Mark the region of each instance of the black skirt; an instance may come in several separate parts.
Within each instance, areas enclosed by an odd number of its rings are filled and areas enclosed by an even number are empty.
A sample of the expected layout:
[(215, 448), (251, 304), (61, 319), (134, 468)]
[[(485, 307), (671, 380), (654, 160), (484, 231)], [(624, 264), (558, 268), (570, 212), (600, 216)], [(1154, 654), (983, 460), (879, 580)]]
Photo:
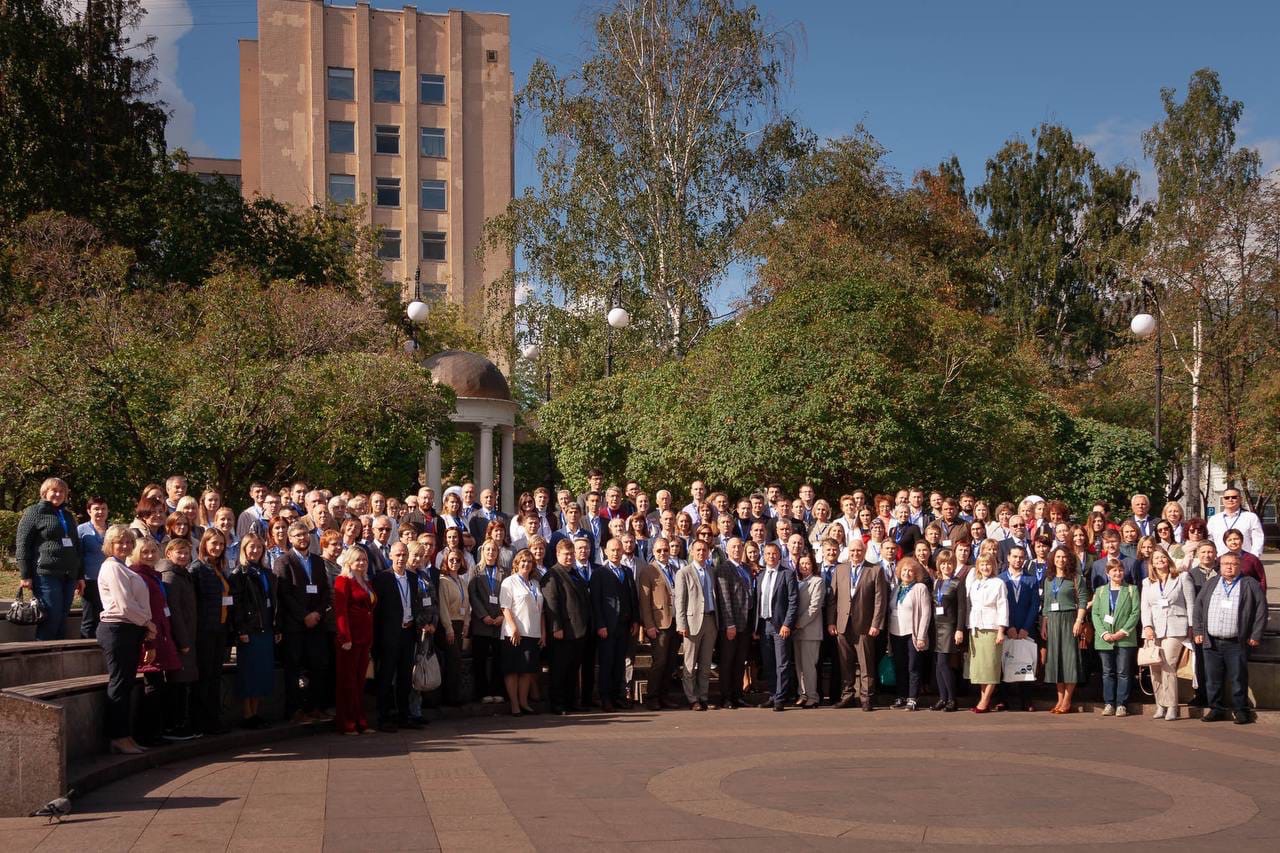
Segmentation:
[(501, 643), (501, 666), (503, 674), (537, 674), (541, 669), (538, 638), (522, 637), (517, 645), (513, 645), (508, 638), (502, 638)]

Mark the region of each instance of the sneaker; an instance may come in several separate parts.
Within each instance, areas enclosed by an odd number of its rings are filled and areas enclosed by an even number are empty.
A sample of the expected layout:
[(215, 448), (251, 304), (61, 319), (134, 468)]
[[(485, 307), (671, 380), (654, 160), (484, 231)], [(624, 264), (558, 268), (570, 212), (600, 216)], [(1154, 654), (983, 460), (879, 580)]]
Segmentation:
[(908, 702), (903, 698), (898, 698), (890, 705), (891, 709), (902, 709), (906, 707)]
[(1177, 705), (1166, 708), (1165, 719), (1170, 721), (1179, 719), (1179, 709)]
[(1106, 704), (1102, 712), (1102, 716), (1114, 716), (1116, 712), (1115, 707), (1110, 704)]
[(1166, 719), (1165, 718), (1166, 709), (1164, 707), (1157, 704), (1153, 715), (1153, 719), (1158, 720)]
[(917, 711), (917, 701), (914, 699), (909, 699), (906, 703), (906, 710), (911, 711)]
[(1115, 710), (1115, 716), (1120, 717), (1125, 717), (1129, 715), (1129, 712), (1126, 705), (1118, 705)]

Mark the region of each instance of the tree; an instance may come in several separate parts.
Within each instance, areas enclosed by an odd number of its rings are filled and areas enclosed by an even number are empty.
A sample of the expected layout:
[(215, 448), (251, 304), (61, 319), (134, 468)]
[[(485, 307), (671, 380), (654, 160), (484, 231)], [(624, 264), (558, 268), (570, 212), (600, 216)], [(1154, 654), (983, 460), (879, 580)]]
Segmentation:
[(80, 12), (67, 0), (0, 0), (0, 226), (11, 228), (32, 213), (53, 208), (92, 222), (114, 242), (135, 246), (145, 241), (155, 219), (150, 190), (165, 166), (164, 107), (152, 100), (154, 59), (150, 39), (134, 44), (126, 34), (144, 13), (140, 0), (87, 0)]
[(1245, 398), (1255, 386), (1258, 368), (1274, 363), (1280, 349), (1280, 193), (1262, 176), (1259, 152), (1236, 145), (1236, 127), (1243, 115), (1243, 104), (1227, 97), (1215, 72), (1205, 68), (1193, 73), (1182, 103), (1171, 88), (1160, 92), (1166, 117), (1144, 134), (1144, 149), (1154, 164), (1159, 185), (1152, 240), (1144, 265), (1157, 289), (1162, 344), (1184, 375), (1189, 404), (1187, 490), (1197, 514), (1207, 497), (1200, 483), (1203, 448), (1207, 441), (1223, 461), (1228, 485), (1238, 485), (1253, 503), (1250, 482), (1241, 479), (1240, 441)]
[[(739, 255), (734, 236), (745, 218), (780, 192), (787, 165), (806, 148), (806, 137), (790, 119), (777, 115), (776, 97), (792, 61), (788, 33), (768, 30), (754, 7), (729, 0), (616, 0), (597, 15), (589, 58), (578, 71), (563, 75), (543, 59), (535, 63), (517, 104), (539, 118), (546, 142), (536, 156), (541, 185), (514, 199), (505, 214), (487, 223), (488, 245), (518, 249), (528, 267), (521, 276), (542, 298), (536, 305), (585, 317), (599, 329), (611, 298), (620, 297), (633, 316), (633, 336), (666, 355), (680, 358), (712, 325), (706, 294)], [(532, 322), (545, 329), (552, 320), (542, 316)]]
[(986, 164), (986, 181), (974, 190), (973, 199), (986, 213), (986, 224), (992, 238), (993, 308), (1023, 335), (1036, 340), (1062, 378), (1077, 378), (1096, 364), (1114, 344), (1113, 322), (1107, 307), (1130, 288), (1125, 281), (1132, 266), (1131, 258), (1141, 245), (1146, 212), (1136, 195), (1137, 173), (1125, 166), (1105, 170), (1086, 146), (1076, 142), (1068, 129), (1045, 123), (1032, 133), (1034, 147), (1018, 137), (1010, 140)]

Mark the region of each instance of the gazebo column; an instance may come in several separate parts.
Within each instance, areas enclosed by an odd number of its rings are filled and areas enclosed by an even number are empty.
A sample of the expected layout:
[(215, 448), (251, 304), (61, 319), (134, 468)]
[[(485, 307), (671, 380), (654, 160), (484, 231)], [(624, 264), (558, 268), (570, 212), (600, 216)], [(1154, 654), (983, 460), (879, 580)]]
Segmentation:
[(514, 471), (514, 426), (501, 426), (501, 445), (500, 468), (501, 511), (509, 516), (515, 514)]
[(477, 493), (482, 490), (493, 487), (494, 479), (493, 428), (492, 424), (481, 424), (479, 428), (479, 436), (477, 444), (477, 456), (476, 483)]
[(428, 450), (426, 462), (426, 483), (433, 491), (435, 504), (434, 508), (438, 508), (440, 502), (441, 488), (441, 448), (439, 443), (433, 439)]

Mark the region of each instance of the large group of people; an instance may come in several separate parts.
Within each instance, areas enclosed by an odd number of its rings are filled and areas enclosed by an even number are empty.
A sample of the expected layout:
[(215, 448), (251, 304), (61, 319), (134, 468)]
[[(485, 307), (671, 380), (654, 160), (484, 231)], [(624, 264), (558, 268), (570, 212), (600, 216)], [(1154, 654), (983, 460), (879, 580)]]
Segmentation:
[[(214, 488), (192, 495), (180, 474), (144, 488), (127, 523), (109, 524), (110, 507), (98, 496), (85, 500), (82, 518), (69, 507), (67, 483), (51, 477), (20, 520), (15, 549), (23, 583), (42, 604), (37, 639), (62, 639), (74, 595), (82, 596), (81, 635), (99, 640), (109, 674), (107, 732), (113, 751), (132, 753), (163, 742), (224, 731), (222, 676), (232, 648), (242, 727), (266, 725), (260, 703), (278, 690), (277, 669), (282, 669), (285, 720), (330, 720), (345, 735), (370, 731), (363, 694), (373, 662), (378, 730), (424, 726), (423, 704), (508, 703), (512, 717), (541, 712), (558, 713), (629, 708), (640, 692), (631, 658), (638, 640), (652, 649), (644, 701), (649, 708), (711, 708), (711, 674), (716, 669), (719, 707), (734, 710), (762, 693), (773, 711), (829, 705), (872, 711), (879, 692), (894, 691), (893, 709), (920, 710), (927, 690), (936, 693), (935, 711), (955, 711), (968, 695), (973, 713), (1035, 710), (1031, 685), (1055, 684), (1054, 713), (1071, 713), (1076, 686), (1100, 675), (1106, 715), (1128, 715), (1139, 660), (1150, 669), (1157, 721), (1179, 717), (1178, 677), (1192, 678), (1202, 719), (1251, 723), (1247, 662), (1267, 623), (1261, 523), (1230, 487), (1207, 524), (1171, 502), (1155, 517), (1148, 497), (1136, 494), (1119, 518), (1102, 503), (1075, 517), (1066, 503), (1034, 497), (993, 505), (966, 492), (954, 497), (913, 487), (891, 494), (846, 493), (833, 505), (803, 483), (792, 499), (775, 483), (736, 500), (695, 480), (684, 506), (668, 488), (649, 494), (635, 481), (605, 487), (603, 472), (591, 470), (583, 493), (540, 488), (519, 495), (514, 518), (497, 510), (497, 493), (464, 482), (437, 495), (427, 486), (404, 498), (254, 483), (248, 507), (237, 513)], [(145, 683), (135, 722), (130, 700), (138, 671)]]

